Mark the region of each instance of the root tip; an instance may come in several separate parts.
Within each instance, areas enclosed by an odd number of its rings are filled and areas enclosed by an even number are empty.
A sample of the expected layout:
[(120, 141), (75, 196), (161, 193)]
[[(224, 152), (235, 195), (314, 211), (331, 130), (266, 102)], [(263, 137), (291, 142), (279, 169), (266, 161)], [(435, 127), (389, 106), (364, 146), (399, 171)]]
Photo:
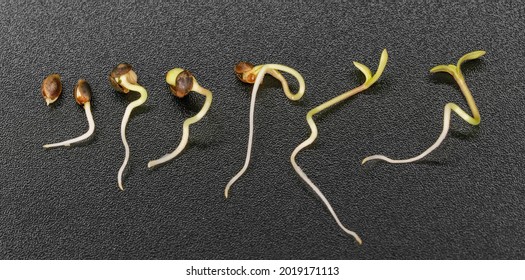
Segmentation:
[(231, 182), (229, 183), (228, 183), (224, 190), (224, 195), (227, 200), (229, 198), (229, 194), (230, 188), (232, 184)]

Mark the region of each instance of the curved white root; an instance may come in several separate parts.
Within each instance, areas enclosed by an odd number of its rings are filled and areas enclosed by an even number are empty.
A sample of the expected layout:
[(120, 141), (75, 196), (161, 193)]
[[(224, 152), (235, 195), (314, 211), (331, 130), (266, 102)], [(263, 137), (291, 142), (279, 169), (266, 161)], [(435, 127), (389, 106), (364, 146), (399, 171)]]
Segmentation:
[[(276, 64), (265, 64), (260, 70), (256, 78), (252, 92), (250, 107), (250, 120), (249, 137), (245, 162), (243, 167), (228, 183), (224, 191), (225, 198), (228, 198), (230, 188), (245, 172), (248, 168), (251, 156), (251, 151), (253, 143), (254, 125), (254, 115), (256, 95), (259, 87), (266, 73), (270, 74), (281, 81), (285, 95), (291, 100), (299, 100), (304, 95), (305, 89), (305, 82), (301, 75), (295, 70), (287, 66)], [(299, 83), (299, 89), (295, 95), (290, 91), (287, 83), (284, 77), (276, 70), (280, 70), (288, 73), (294, 76)]]
[(456, 112), (458, 115), (464, 119), (468, 118), (473, 119), (457, 105), (453, 103), (448, 103), (444, 108), (443, 127), (442, 131), (436, 142), (430, 147), (418, 156), (412, 158), (400, 160), (395, 160), (387, 157), (383, 155), (375, 155), (367, 157), (363, 159), (362, 164), (364, 164), (368, 161), (373, 160), (382, 160), (391, 163), (410, 163), (419, 160), (423, 158), (440, 146), (443, 141), (446, 137), (449, 129), (450, 128), (451, 114), (452, 111)]
[(368, 67), (355, 61), (354, 64), (358, 69), (362, 71), (366, 78), (365, 83), (353, 89), (333, 98), (310, 110), (306, 115), (306, 119), (311, 131), (309, 138), (296, 147), (292, 153), (290, 159), (292, 165), (297, 174), (304, 180), (317, 195), (325, 205), (338, 225), (344, 232), (353, 237), (361, 245), (362, 241), (358, 235), (344, 226), (339, 219), (329, 202), (316, 185), (312, 182), (298, 165), (296, 162), (296, 157), (299, 152), (314, 142), (318, 135), (318, 130), (313, 118), (314, 115), (340, 102), (349, 98), (354, 95), (367, 89), (378, 80), (385, 68), (388, 58), (388, 54), (386, 49), (384, 49), (381, 56), (378, 68), (375, 74), (373, 74)]
[(95, 129), (95, 125), (91, 110), (90, 102), (86, 102), (84, 105), (84, 109), (86, 113), (86, 116), (88, 121), (89, 127), (87, 132), (80, 136), (72, 139), (57, 143), (43, 145), (43, 148), (54, 148), (64, 146), (68, 147), (79, 142), (81, 142), (90, 138), (93, 134)]
[[(290, 158), (292, 165), (294, 169), (297, 173), (310, 187), (318, 196), (325, 205), (340, 228), (346, 233), (354, 237), (358, 244), (362, 245), (362, 240), (355, 232), (348, 229), (343, 225), (336, 214), (331, 205), (326, 198), (322, 193), (318, 187), (312, 182), (298, 165), (295, 159), (298, 153), (303, 149), (313, 143), (316, 137), (317, 131), (315, 124), (313, 124), (312, 131), (312, 135), (305, 141), (295, 148)], [(315, 135), (314, 132), (314, 127), (315, 129)]]
[(325, 205), (340, 228), (346, 233), (352, 236), (361, 246), (362, 241), (358, 235), (344, 226), (339, 219), (329, 202), (316, 185), (312, 182), (298, 165), (296, 162), (296, 157), (299, 152), (314, 142), (318, 135), (318, 130), (313, 118), (314, 115), (329, 107), (358, 93), (366, 89), (366, 85), (361, 85), (330, 100), (314, 108), (307, 113), (306, 120), (311, 130), (311, 134), (308, 139), (303, 142), (295, 148), (291, 155), (290, 160), (293, 167), (296, 172), (309, 186), (317, 195)]
[(176, 149), (171, 153), (165, 155), (159, 159), (148, 162), (148, 168), (153, 168), (157, 166), (165, 163), (173, 159), (181, 153), (184, 149), (188, 141), (189, 135), (189, 126), (194, 123), (198, 122), (200, 120), (205, 116), (211, 105), (212, 99), (212, 95), (210, 91), (197, 85), (194, 85), (194, 91), (195, 91), (205, 96), (206, 98), (205, 102), (202, 108), (197, 115), (187, 119), (183, 124), (183, 132), (181, 141)]
[(243, 175), (248, 168), (251, 156), (251, 152), (253, 143), (254, 125), (254, 112), (255, 106), (256, 96), (259, 86), (261, 83), (263, 78), (266, 73), (266, 68), (262, 67), (264, 68), (259, 72), (252, 90), (252, 94), (250, 106), (249, 121), (249, 138), (247, 148), (247, 152), (245, 162), (241, 170), (230, 180), (225, 188), (224, 192), (225, 198), (228, 198), (230, 189), (233, 184)]
[(125, 148), (125, 156), (124, 161), (118, 172), (118, 187), (122, 190), (124, 190), (123, 179), (123, 173), (126, 167), (129, 160), (130, 154), (130, 149), (128, 143), (126, 139), (126, 126), (129, 120), (132, 110), (137, 107), (141, 105), (145, 102), (147, 98), (147, 94), (146, 90), (142, 87), (136, 84), (132, 84), (126, 81), (123, 77), (120, 84), (130, 90), (139, 92), (141, 94), (140, 98), (132, 102), (127, 106), (122, 120), (121, 127), (121, 137), (123, 144)]
[(431, 73), (442, 72), (446, 72), (453, 76), (465, 98), (472, 113), (472, 116), (467, 113), (454, 103), (447, 103), (444, 108), (443, 130), (435, 143), (429, 148), (421, 154), (412, 158), (401, 160), (394, 160), (382, 155), (375, 155), (364, 158), (361, 164), (365, 164), (367, 161), (374, 160), (382, 160), (391, 163), (410, 163), (421, 159), (440, 146), (440, 145), (446, 137), (450, 126), (451, 116), (451, 112), (453, 111), (465, 121), (474, 126), (479, 125), (481, 118), (473, 97), (466, 83), (460, 68), (462, 63), (468, 60), (476, 59), (484, 55), (486, 51), (475, 51), (466, 54), (459, 59), (457, 65), (440, 65), (433, 67), (430, 71)]
[(133, 108), (130, 108), (132, 104), (131, 102), (126, 109), (124, 116), (121, 123), (121, 139), (125, 149), (125, 157), (123, 163), (120, 168), (118, 172), (118, 187), (122, 190), (124, 190), (123, 181), (123, 173), (126, 167), (129, 160), (130, 154), (130, 150), (129, 145), (126, 138), (126, 126), (129, 120), (130, 115)]

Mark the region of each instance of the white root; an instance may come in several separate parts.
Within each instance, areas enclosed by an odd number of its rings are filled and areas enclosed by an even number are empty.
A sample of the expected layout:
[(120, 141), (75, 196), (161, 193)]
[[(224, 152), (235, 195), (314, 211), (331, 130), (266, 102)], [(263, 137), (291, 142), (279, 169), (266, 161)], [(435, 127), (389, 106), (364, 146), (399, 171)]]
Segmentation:
[(86, 113), (87, 121), (88, 119), (89, 128), (87, 132), (80, 136), (72, 139), (57, 143), (43, 145), (44, 148), (54, 148), (64, 146), (68, 147), (72, 145), (86, 140), (90, 138), (93, 134), (95, 129), (95, 125), (91, 110), (90, 102), (86, 102), (84, 105), (84, 109)]

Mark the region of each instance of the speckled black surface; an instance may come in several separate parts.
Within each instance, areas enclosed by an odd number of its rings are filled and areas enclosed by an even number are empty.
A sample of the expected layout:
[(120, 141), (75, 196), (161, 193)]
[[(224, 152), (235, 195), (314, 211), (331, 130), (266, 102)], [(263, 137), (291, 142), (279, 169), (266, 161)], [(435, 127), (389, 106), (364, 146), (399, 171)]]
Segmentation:
[[(148, 1), (106, 3), (94, 1), (36, 1), (12, 4), (2, 0), (0, 7), (0, 257), (4, 259), (225, 259), (481, 259), (525, 257), (525, 206), (524, 52), (525, 8), (520, 2), (498, 3), (487, 1), (425, 3), (405, 1), (394, 4), (339, 2), (224, 1), (219, 5), (203, 2), (160, 3)], [(310, 134), (304, 116), (309, 109), (363, 82), (363, 76), (351, 65), (354, 59), (375, 69), (382, 49), (387, 47), (391, 57), (379, 84), (316, 117), (320, 133), (317, 143), (297, 156), (299, 164), (329, 198), (343, 222), (362, 236), (364, 243), (361, 247), (340, 231), (323, 205), (297, 176), (289, 163), (290, 152)], [(478, 49), (487, 50), (486, 58), (465, 65), (465, 76), (481, 112), (482, 122), (478, 129), (453, 116), (452, 131), (442, 147), (420, 163), (403, 165), (373, 163), (363, 167), (359, 163), (363, 156), (380, 153), (402, 158), (416, 155), (433, 143), (441, 131), (443, 106), (451, 100), (466, 108), (466, 103), (450, 76), (429, 74), (429, 69), (438, 64), (455, 63), (462, 54)], [(257, 64), (280, 63), (294, 67), (304, 75), (308, 90), (300, 103), (287, 100), (275, 79), (267, 77), (257, 99), (255, 143), (251, 166), (233, 188), (230, 200), (223, 199), (223, 188), (243, 164), (248, 134), (248, 111), (251, 86), (240, 83), (232, 71), (234, 64), (243, 59)], [(191, 129), (189, 146), (179, 158), (155, 171), (146, 169), (147, 161), (174, 149), (180, 139), (183, 120), (199, 111), (204, 99), (194, 94), (181, 101), (171, 95), (163, 78), (167, 71), (176, 66), (191, 70), (203, 86), (212, 90), (215, 98), (208, 115)], [(125, 155), (118, 131), (125, 106), (138, 95), (126, 97), (112, 90), (107, 80), (108, 72), (119, 62), (130, 62), (150, 95), (146, 105), (134, 112), (127, 131), (132, 154), (124, 193), (117, 189), (115, 177)], [(84, 112), (73, 100), (72, 89), (79, 78), (87, 78), (94, 92), (93, 111), (96, 123), (96, 138), (88, 145), (67, 149), (42, 150), (41, 145), (79, 135), (87, 129)], [(54, 72), (62, 74), (64, 93), (55, 106), (47, 107), (39, 94), (42, 78)]]

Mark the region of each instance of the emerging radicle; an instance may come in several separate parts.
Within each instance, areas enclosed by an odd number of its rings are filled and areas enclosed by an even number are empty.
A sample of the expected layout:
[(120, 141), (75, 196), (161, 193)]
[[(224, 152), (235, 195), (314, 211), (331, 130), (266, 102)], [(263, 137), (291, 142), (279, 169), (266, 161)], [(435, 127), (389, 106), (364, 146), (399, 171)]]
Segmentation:
[(62, 86), (61, 79), (60, 75), (56, 74), (51, 74), (44, 79), (42, 83), (41, 90), (42, 95), (45, 101), (48, 106), (53, 103), (58, 99), (61, 94), (62, 90)]
[(72, 144), (76, 144), (84, 141), (91, 138), (93, 134), (95, 129), (95, 125), (91, 110), (91, 102), (92, 92), (90, 87), (86, 80), (81, 79), (78, 82), (73, 91), (74, 96), (76, 101), (78, 105), (83, 106), (85, 111), (89, 127), (87, 132), (82, 135), (75, 138), (64, 141), (59, 143), (47, 144), (42, 147), (46, 148), (52, 148), (64, 146), (67, 147), (71, 146)]

